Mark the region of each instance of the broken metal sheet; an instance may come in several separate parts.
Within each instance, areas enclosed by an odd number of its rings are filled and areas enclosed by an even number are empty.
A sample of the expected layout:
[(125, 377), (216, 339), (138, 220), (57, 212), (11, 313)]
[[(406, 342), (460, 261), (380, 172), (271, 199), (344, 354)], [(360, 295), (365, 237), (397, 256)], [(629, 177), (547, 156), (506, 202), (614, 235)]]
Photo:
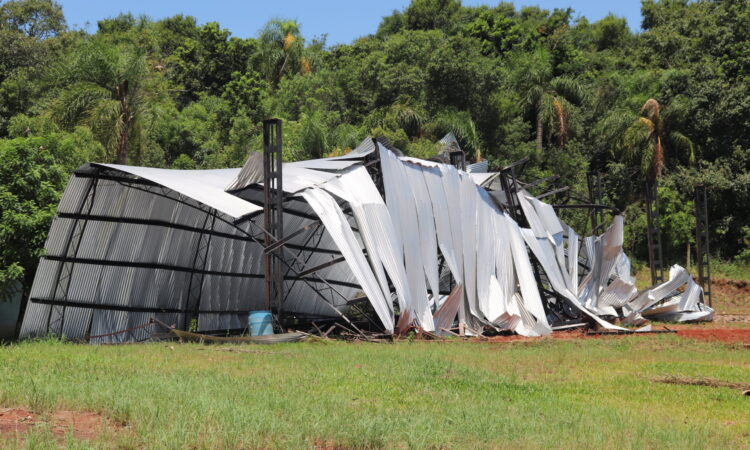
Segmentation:
[(687, 283), (690, 276), (685, 269), (677, 265), (670, 267), (669, 279), (663, 283), (640, 293), (635, 299), (626, 306), (630, 311), (641, 312), (675, 292), (681, 286)]
[(688, 277), (686, 288), (680, 297), (679, 308), (682, 311), (696, 311), (701, 300), (702, 290), (700, 286), (694, 281), (692, 277)]
[[(479, 200), (477, 204), (477, 220), (478, 234), (476, 260), (476, 275), (477, 281), (476, 286), (477, 298), (479, 310), (485, 319), (490, 322), (499, 315), (496, 311), (502, 300), (503, 290), (495, 276), (496, 268), (496, 243), (502, 239), (480, 239), (484, 236), (495, 236), (493, 215), (497, 214), (487, 193), (482, 188), (479, 192)], [(493, 291), (492, 281), (497, 284), (496, 291)]]
[[(499, 300), (503, 305), (507, 305), (511, 300), (516, 291), (517, 279), (510, 239), (506, 238), (510, 233), (507, 222), (511, 219), (494, 207), (497, 214), (493, 215), (493, 236), (497, 236), (504, 237), (495, 241), (495, 275), (500, 287), (500, 295)], [(497, 298), (491, 295), (491, 299)]]
[(490, 172), (480, 173), (470, 172), (469, 175), (476, 185), (484, 187), (492, 183), (493, 180), (497, 178), (500, 174), (500, 172)]
[(478, 198), (477, 187), (466, 173), (459, 172), (461, 191), (460, 212), (462, 224), (462, 246), (464, 274), (464, 286), (470, 314), (476, 318), (481, 318), (477, 300), (477, 202)]
[(302, 195), (319, 217), (341, 252), (387, 331), (393, 332), (394, 326), (392, 311), (388, 304), (390, 300), (385, 298), (378, 282), (370, 267), (346, 218), (338, 204), (331, 195), (319, 188), (312, 188), (304, 191)]
[(418, 222), (421, 254), (424, 271), (432, 296), (431, 302), (435, 303), (439, 294), (439, 279), (438, 266), (437, 239), (434, 215), (429, 193), (423, 173), (423, 168), (410, 164), (404, 164), (405, 172), (409, 182), (410, 189), (414, 198)]
[[(453, 248), (459, 275), (455, 278), (457, 282), (464, 284), (464, 299), (467, 296), (466, 291), (468, 289), (465, 283), (463, 241), (463, 234), (464, 234), (461, 208), (456, 206), (461, 205), (461, 186), (459, 172), (455, 167), (443, 164), (439, 166), (441, 176), (441, 180), (444, 190), (446, 203), (449, 207), (447, 210), (450, 227)], [(459, 321), (462, 323), (467, 323), (469, 319), (468, 311), (466, 311), (466, 303), (462, 302), (459, 312)]]
[(104, 167), (127, 173), (148, 180), (191, 198), (236, 219), (262, 210), (263, 208), (225, 192), (225, 188), (239, 173), (240, 169), (188, 170), (179, 170), (109, 164), (92, 164), (92, 166)]
[(578, 290), (579, 258), (579, 238), (572, 227), (568, 226), (568, 236), (567, 240), (568, 246), (567, 250), (568, 256), (567, 263), (568, 261), (568, 273), (571, 289), (577, 298), (578, 295)]
[(701, 310), (695, 311), (683, 311), (650, 316), (650, 320), (670, 322), (689, 322), (712, 321), (714, 317), (715, 311), (707, 305), (702, 305)]
[(325, 158), (323, 159), (317, 159), (293, 162), (287, 163), (286, 166), (291, 167), (298, 167), (310, 169), (330, 171), (338, 171), (343, 170), (361, 162), (355, 159), (335, 159)]
[(413, 303), (404, 266), (403, 253), (391, 217), (381, 196), (364, 167), (358, 167), (327, 183), (323, 187), (335, 195), (347, 200), (352, 207), (372, 264), (381, 285), (384, 296), (389, 297), (388, 281), (382, 271), (384, 266), (395, 287), (401, 311), (407, 311)]
[(426, 169), (422, 173), (424, 177), (430, 198), (434, 215), (438, 246), (454, 279), (461, 280), (463, 276), (462, 271), (457, 259), (451, 222), (447, 197), (441, 177), (441, 171), (437, 168)]
[[(405, 156), (401, 156), (403, 157), (399, 157), (399, 160), (424, 167), (434, 168), (439, 167), (441, 163), (434, 161), (425, 160), (417, 158)], [(385, 147), (380, 147), (383, 148)]]
[(465, 170), (470, 173), (487, 173), (489, 168), (489, 162), (486, 160), (484, 160), (479, 162), (467, 165)]
[(519, 311), (527, 311), (536, 320), (536, 324), (532, 329), (541, 334), (547, 334), (551, 333), (551, 329), (549, 325), (536, 282), (529, 257), (520, 228), (516, 222), (512, 220), (506, 220), (507, 228), (511, 244), (514, 265), (520, 288), (520, 298), (516, 295), (513, 297), (517, 300), (515, 302), (519, 307)]
[(434, 323), (429, 305), (420, 240), (420, 232), (416, 225), (418, 224), (417, 207), (413, 194), (409, 191), (404, 191), (404, 187), (409, 185), (408, 176), (405, 171), (404, 163), (393, 153), (381, 146), (380, 147), (381, 164), (384, 180), (387, 207), (395, 226), (395, 233), (399, 235), (404, 254), (405, 267), (413, 304), (409, 305), (414, 314), (418, 325), (428, 331), (434, 331)]
[(598, 305), (600, 308), (605, 307), (620, 308), (626, 305), (637, 293), (637, 289), (633, 284), (618, 277), (613, 280), (600, 294), (598, 300)]
[(225, 189), (227, 192), (240, 190), (257, 183), (262, 183), (264, 178), (264, 158), (262, 152), (251, 152), (243, 166), (235, 178)]
[(448, 334), (442, 330), (450, 329), (454, 321), (463, 298), (463, 287), (461, 284), (457, 284), (435, 312), (434, 317), (434, 328), (439, 335)]
[(550, 242), (546, 239), (541, 239), (536, 237), (532, 230), (526, 229), (522, 229), (523, 236), (532, 251), (542, 266), (552, 286), (553, 290), (569, 300), (571, 304), (596, 321), (597, 323), (605, 328), (613, 330), (626, 330), (602, 319), (596, 314), (591, 312), (588, 308), (581, 306), (576, 297), (565, 285), (564, 279), (556, 260), (553, 249)]
[[(673, 266), (670, 272), (670, 280), (654, 289), (649, 290), (650, 294), (645, 296), (656, 298), (677, 284), (676, 290), (684, 284), (685, 288), (682, 293), (658, 300), (650, 306), (640, 311), (641, 315), (651, 320), (682, 322), (713, 320), (714, 310), (701, 302), (702, 289), (682, 267)], [(681, 281), (685, 282), (678, 285)]]

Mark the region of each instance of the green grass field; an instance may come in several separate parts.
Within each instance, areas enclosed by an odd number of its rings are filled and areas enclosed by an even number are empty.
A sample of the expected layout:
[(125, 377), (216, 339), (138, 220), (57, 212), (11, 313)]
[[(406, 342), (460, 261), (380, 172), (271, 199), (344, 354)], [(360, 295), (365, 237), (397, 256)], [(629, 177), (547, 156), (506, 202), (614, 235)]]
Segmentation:
[(654, 376), (700, 376), (735, 382), (750, 382), (750, 352), (743, 346), (693, 341), (670, 335), (565, 341), (546, 339), (530, 342), (498, 343), (456, 342), (402, 342), (391, 344), (316, 342), (270, 346), (212, 346), (171, 343), (113, 346), (78, 345), (53, 341), (29, 342), (0, 348), (0, 407), (28, 407), (42, 416), (58, 409), (101, 412), (109, 421), (128, 424), (124, 430), (86, 441), (55, 438), (41, 423), (25, 436), (5, 437), (0, 446), (45, 448), (56, 445), (106, 447), (179, 448), (253, 447), (309, 448), (318, 444), (363, 448), (590, 447), (750, 448), (750, 399), (731, 389), (654, 383)]

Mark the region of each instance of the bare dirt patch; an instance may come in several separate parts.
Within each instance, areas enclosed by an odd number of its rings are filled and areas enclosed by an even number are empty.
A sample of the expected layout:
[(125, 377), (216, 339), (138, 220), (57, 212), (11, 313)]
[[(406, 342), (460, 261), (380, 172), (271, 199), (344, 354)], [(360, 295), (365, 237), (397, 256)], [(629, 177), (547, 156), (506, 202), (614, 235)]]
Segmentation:
[[(732, 316), (733, 320), (725, 320), (705, 323), (685, 324), (652, 324), (654, 331), (667, 330), (674, 331), (678, 337), (707, 341), (716, 341), (728, 343), (740, 343), (750, 346), (750, 327), (746, 326), (750, 321), (750, 316), (742, 315)], [(489, 337), (487, 341), (500, 343), (505, 342), (537, 342), (541, 339), (568, 340), (591, 339), (618, 339), (639, 336), (653, 336), (653, 333), (609, 334), (590, 334), (581, 328), (571, 330), (554, 332), (550, 335), (541, 338), (537, 337), (525, 337), (517, 335), (504, 335)]]
[(718, 324), (746, 324), (750, 325), (750, 314), (715, 314), (714, 322)]
[(750, 344), (750, 329), (730, 328), (712, 328), (708, 329), (687, 328), (678, 330), (677, 334), (681, 337), (707, 341), (717, 341), (731, 343), (739, 343)]
[(728, 314), (735, 314), (746, 315), (750, 314), (750, 283), (743, 280), (721, 279), (714, 279), (712, 282), (712, 290), (714, 306), (718, 312)]
[(93, 439), (106, 432), (119, 432), (125, 428), (124, 424), (114, 422), (97, 413), (76, 411), (61, 410), (46, 414), (36, 414), (26, 408), (0, 408), (0, 439), (23, 439), (26, 434), (33, 431), (37, 427), (45, 426), (57, 437), (61, 439), (72, 432), (73, 437), (79, 440), (88, 440)]

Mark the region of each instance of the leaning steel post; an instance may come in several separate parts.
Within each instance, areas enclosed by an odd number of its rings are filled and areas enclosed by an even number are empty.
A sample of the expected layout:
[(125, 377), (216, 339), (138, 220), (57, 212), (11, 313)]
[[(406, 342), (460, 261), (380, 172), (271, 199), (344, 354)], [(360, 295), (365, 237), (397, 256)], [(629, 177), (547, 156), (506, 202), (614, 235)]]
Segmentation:
[(708, 305), (712, 307), (712, 283), (710, 267), (710, 253), (708, 229), (707, 194), (705, 186), (701, 185), (695, 187), (695, 203), (696, 231), (696, 248), (699, 283), (703, 289), (704, 297), (707, 301)]
[[(264, 198), (264, 227), (266, 231), (264, 245), (268, 247), (283, 239), (283, 196), (282, 173), (282, 123), (280, 119), (268, 119), (263, 122), (263, 161), (264, 167), (263, 176), (264, 184), (263, 188)], [(284, 276), (281, 264), (283, 255), (281, 248), (276, 248), (264, 255), (264, 300), (266, 308), (274, 312), (280, 318), (283, 296), (283, 290)]]
[(663, 254), (662, 249), (660, 225), (660, 213), (658, 199), (658, 188), (656, 179), (645, 182), (645, 192), (647, 221), (648, 254), (652, 286), (664, 282)]

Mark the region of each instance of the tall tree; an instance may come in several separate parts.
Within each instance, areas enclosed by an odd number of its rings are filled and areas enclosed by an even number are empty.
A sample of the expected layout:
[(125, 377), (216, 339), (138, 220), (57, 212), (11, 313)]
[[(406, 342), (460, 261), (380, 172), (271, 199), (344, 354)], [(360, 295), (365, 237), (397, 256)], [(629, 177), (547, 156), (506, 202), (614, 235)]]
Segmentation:
[(66, 24), (61, 7), (57, 2), (50, 0), (12, 0), (0, 5), (0, 28), (9, 31), (20, 33), (28, 37), (38, 39), (44, 39), (58, 35), (66, 29)]
[(65, 40), (60, 35), (67, 29), (60, 5), (50, 0), (11, 0), (0, 4), (0, 136), (5, 134), (7, 125), (13, 116), (27, 111), (33, 102), (40, 96), (43, 89), (39, 81), (43, 73), (59, 54)]
[(152, 112), (144, 85), (148, 72), (145, 55), (139, 49), (130, 47), (117, 47), (98, 40), (92, 40), (74, 51), (64, 64), (60, 66), (56, 74), (57, 81), (63, 86), (60, 94), (50, 103), (51, 115), (64, 126), (71, 126), (80, 123), (89, 125), (99, 138), (103, 145), (115, 153), (117, 164), (128, 164), (131, 138), (140, 133)]
[(643, 105), (640, 112), (641, 116), (626, 130), (623, 139), (625, 155), (630, 160), (640, 160), (641, 167), (645, 175), (652, 179), (656, 179), (660, 177), (665, 166), (665, 154), (668, 149), (673, 152), (679, 152), (685, 154), (691, 163), (694, 158), (694, 144), (690, 139), (680, 132), (670, 129), (667, 122), (669, 116), (664, 114), (662, 106), (657, 100), (650, 98)]
[(580, 83), (574, 78), (565, 75), (554, 77), (550, 53), (541, 47), (534, 51), (519, 55), (515, 60), (515, 84), (518, 91), (522, 93), (522, 105), (525, 113), (533, 116), (535, 123), (535, 133), (536, 147), (539, 152), (543, 149), (545, 124), (554, 131), (557, 136), (557, 145), (564, 146), (569, 136), (569, 116), (572, 104), (581, 102), (585, 94)]
[(310, 71), (309, 63), (304, 55), (304, 41), (301, 35), (299, 24), (295, 21), (270, 20), (259, 33), (259, 54), (264, 74), (269, 82), (276, 84), (280, 81), (283, 75)]

